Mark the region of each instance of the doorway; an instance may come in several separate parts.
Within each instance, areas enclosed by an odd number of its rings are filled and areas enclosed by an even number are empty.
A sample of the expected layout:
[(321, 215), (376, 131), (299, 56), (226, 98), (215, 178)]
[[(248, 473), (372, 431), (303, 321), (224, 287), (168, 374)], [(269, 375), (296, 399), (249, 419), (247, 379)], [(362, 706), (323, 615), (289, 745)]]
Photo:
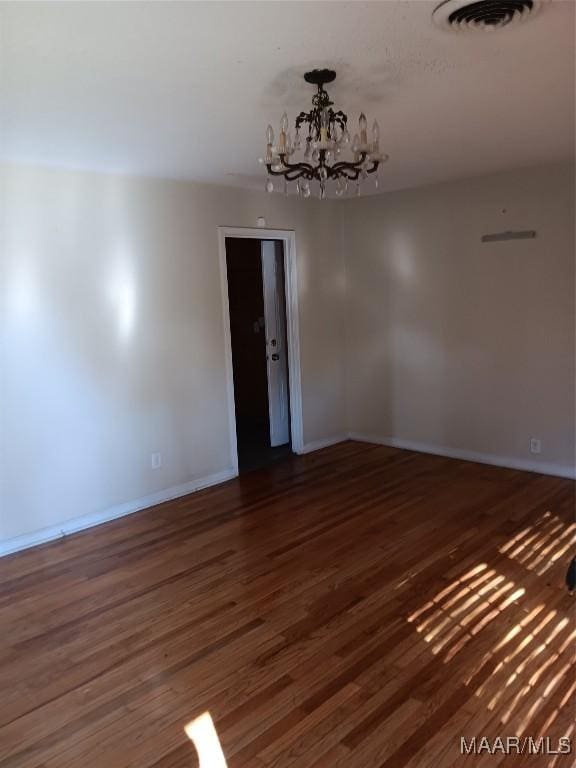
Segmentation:
[(290, 407), (290, 379), (289, 375), (284, 244), (282, 240), (250, 237), (225, 237), (225, 259), (234, 401), (234, 409), (238, 468), (241, 473), (263, 467), (288, 456), (292, 451)]

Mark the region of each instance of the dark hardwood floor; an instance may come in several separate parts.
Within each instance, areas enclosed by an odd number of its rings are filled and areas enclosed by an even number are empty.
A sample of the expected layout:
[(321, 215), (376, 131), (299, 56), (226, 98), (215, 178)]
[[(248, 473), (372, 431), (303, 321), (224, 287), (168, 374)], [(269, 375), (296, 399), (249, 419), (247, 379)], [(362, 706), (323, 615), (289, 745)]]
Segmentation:
[(257, 471), (221, 485), (0, 561), (0, 767), (5, 768), (189, 768), (197, 764), (196, 752), (182, 729), (189, 720), (210, 711), (230, 768), (405, 768), (574, 765), (572, 756), (460, 755), (460, 737), (549, 736), (553, 747), (560, 736), (574, 736), (574, 600), (563, 587), (564, 573), (574, 545), (574, 485), (572, 481), (350, 442)]

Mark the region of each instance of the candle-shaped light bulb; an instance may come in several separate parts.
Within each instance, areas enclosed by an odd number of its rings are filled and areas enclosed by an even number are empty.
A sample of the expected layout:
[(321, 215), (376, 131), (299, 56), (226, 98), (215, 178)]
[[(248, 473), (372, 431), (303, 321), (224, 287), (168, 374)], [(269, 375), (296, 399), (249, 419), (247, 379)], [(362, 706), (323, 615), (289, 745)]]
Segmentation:
[(379, 141), (380, 137), (380, 131), (378, 123), (375, 119), (372, 128), (372, 144), (370, 149), (371, 153), (371, 158), (376, 161), (380, 155)]
[(288, 125), (288, 118), (285, 112), (282, 116), (280, 123), (279, 149), (279, 154), (285, 154), (286, 150), (286, 144)]
[(360, 158), (360, 139), (358, 135), (359, 134), (355, 134), (352, 141), (352, 147), (351, 147), (353, 154), (355, 163), (359, 162)]
[(367, 144), (367, 120), (365, 114), (362, 112), (359, 119), (360, 135), (360, 143), (364, 148)]
[(274, 141), (274, 132), (272, 126), (269, 124), (266, 131), (267, 141), (268, 144), (272, 145)]

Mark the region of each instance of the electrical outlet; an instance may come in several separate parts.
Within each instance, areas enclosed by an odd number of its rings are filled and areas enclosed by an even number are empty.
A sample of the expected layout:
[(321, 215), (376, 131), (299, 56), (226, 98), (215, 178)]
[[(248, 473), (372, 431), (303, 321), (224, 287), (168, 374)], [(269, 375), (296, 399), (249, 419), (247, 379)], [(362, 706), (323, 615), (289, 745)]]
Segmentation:
[(540, 454), (541, 452), (541, 440), (537, 438), (531, 438), (530, 441), (530, 452), (534, 454)]
[(151, 468), (153, 469), (157, 469), (161, 468), (162, 464), (162, 457), (160, 452), (155, 452), (151, 454)]

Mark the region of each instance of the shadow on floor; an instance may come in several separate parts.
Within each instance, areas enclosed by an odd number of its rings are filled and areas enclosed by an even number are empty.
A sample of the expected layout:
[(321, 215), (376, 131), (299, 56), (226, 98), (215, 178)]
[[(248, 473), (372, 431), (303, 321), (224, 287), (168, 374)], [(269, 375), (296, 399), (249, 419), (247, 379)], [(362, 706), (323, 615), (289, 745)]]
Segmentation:
[(253, 428), (250, 430), (245, 430), (239, 431), (238, 438), (238, 451), (239, 469), (240, 473), (244, 473), (263, 468), (286, 458), (292, 455), (292, 451), (290, 443), (275, 447), (271, 447), (267, 430), (263, 429), (256, 430)]

